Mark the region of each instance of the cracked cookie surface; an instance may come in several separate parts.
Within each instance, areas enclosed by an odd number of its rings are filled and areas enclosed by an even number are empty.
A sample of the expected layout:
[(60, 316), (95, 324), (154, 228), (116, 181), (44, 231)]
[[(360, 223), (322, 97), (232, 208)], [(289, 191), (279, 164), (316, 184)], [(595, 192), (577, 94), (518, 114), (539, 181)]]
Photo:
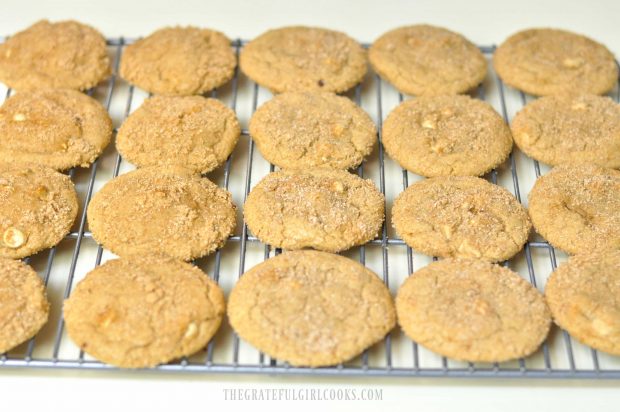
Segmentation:
[(20, 259), (56, 245), (68, 234), (74, 222), (78, 212), (77, 196), (73, 184), (68, 176), (42, 166), (19, 167), (0, 165), (0, 237), (0, 256), (15, 259)]
[(8, 38), (0, 47), (0, 81), (19, 91), (64, 88), (79, 90), (85, 90), (95, 86), (110, 75), (111, 71), (106, 42), (102, 35), (93, 28), (75, 21), (64, 21), (53, 23), (46, 20), (41, 20), (28, 28)]
[(509, 128), (501, 117), (488, 103), (466, 96), (425, 96), (403, 102), (390, 113), (383, 124), (382, 142), (388, 154), (404, 168), (414, 173), (427, 177), (457, 175), (467, 175), (480, 176), (501, 164), (508, 156), (512, 149), (512, 136)]
[(48, 321), (49, 305), (43, 283), (35, 271), (29, 266), (20, 261), (0, 257), (0, 353), (6, 352), (33, 337), (43, 326)]
[(233, 232), (236, 225), (236, 209), (230, 193), (189, 169), (178, 166), (165, 166), (142, 168), (122, 175), (110, 181), (92, 198), (87, 211), (89, 227), (95, 240), (119, 256), (134, 254), (163, 254), (185, 260), (189, 260), (205, 256), (223, 245)]
[(333, 365), (350, 360), (383, 338), (395, 325), (395, 312), (391, 295), (377, 275), (360, 264), (345, 257), (319, 251), (290, 251), (269, 259), (246, 272), (237, 282), (230, 295), (228, 306), (228, 314), (231, 325), (240, 337), (270, 356), (297, 366), (315, 367)]
[(211, 171), (225, 162), (237, 143), (240, 133), (240, 125), (233, 111), (216, 99), (207, 99), (201, 96), (156, 96), (148, 99), (134, 112), (127, 118), (119, 130), (116, 140), (116, 146), (120, 154), (129, 161), (139, 167), (178, 164), (203, 174)]
[(362, 81), (367, 71), (366, 52), (358, 42), (341, 32), (320, 28), (296, 26), (270, 30), (251, 41), (240, 52), (240, 68), (251, 79), (275, 93), (290, 91), (322, 91), (339, 93), (346, 91)]
[(64, 304), (64, 316), (68, 335), (85, 352), (106, 363), (125, 368), (135, 368), (152, 367), (184, 356), (188, 356), (204, 348), (219, 328), (225, 311), (224, 295), (218, 285), (196, 266), (171, 258), (148, 256), (133, 256), (109, 261), (89, 272), (78, 284)]
[(519, 148), (529, 156), (535, 159), (551, 165), (566, 163), (593, 163), (603, 167), (620, 168), (620, 105), (614, 102), (611, 98), (584, 94), (586, 95), (558, 95), (541, 97), (527, 104), (513, 119), (511, 127), (515, 141)]
[(284, 249), (296, 249), (311, 248), (332, 252), (336, 252), (348, 249), (353, 246), (363, 244), (377, 236), (384, 219), (384, 197), (370, 180), (366, 180), (345, 171), (322, 169), (303, 171), (280, 171), (269, 174), (252, 189), (244, 206), (244, 217), (250, 231), (265, 243)]
[(156, 31), (145, 38), (139, 40), (125, 48), (120, 64), (120, 75), (129, 82), (151, 93), (167, 95), (192, 95), (205, 93), (226, 83), (232, 79), (236, 65), (236, 58), (229, 39), (220, 32), (192, 27), (168, 27)]
[(460, 34), (438, 27), (427, 25), (415, 25), (394, 29), (384, 34), (373, 43), (369, 50), (369, 60), (375, 71), (384, 79), (392, 84), (403, 93), (416, 96), (429, 95), (458, 94), (466, 92), (475, 87), (483, 81), (487, 72), (487, 62), (478, 48)]
[(450, 258), (432, 263), (412, 274), (399, 289), (396, 299), (398, 322), (407, 336), (434, 352), (453, 359), (472, 362), (502, 362), (527, 356), (536, 351), (548, 334), (551, 323), (551, 316), (542, 294), (516, 273), (499, 265), (473, 259)]
[(557, 166), (550, 172), (537, 180), (529, 195), (529, 212), (535, 228), (550, 244), (571, 254), (577, 254), (588, 250), (620, 249), (620, 171), (602, 168), (591, 164)]
[(559, 29), (539, 28), (521, 31), (509, 37), (494, 53), (493, 62), (496, 72), (506, 84), (530, 94), (542, 96), (565, 93), (581, 93), (604, 94), (611, 90), (618, 81), (618, 69), (613, 54), (603, 45), (581, 35)]
[(579, 341), (596, 349), (616, 355), (620, 355), (620, 249), (611, 251), (591, 251), (570, 257), (567, 263), (562, 264), (548, 279), (545, 289), (545, 296), (555, 322), (562, 328), (566, 330)]
[(394, 227), (403, 240), (415, 250), (431, 256), (477, 258), (495, 262), (509, 259), (521, 250), (528, 237), (531, 225), (527, 212), (512, 194), (503, 188), (476, 177), (437, 177), (423, 180), (411, 185), (396, 198), (392, 211), (392, 218)]
[(277, 95), (258, 109), (251, 118), (249, 126), (250, 135), (265, 158), (276, 166), (288, 169), (302, 169), (318, 167), (327, 167), (337, 169), (349, 169), (358, 166), (373, 149), (376, 138), (376, 128), (370, 117), (358, 106), (349, 99), (329, 93), (317, 92), (290, 92)]
[(0, 162), (18, 164), (39, 164), (59, 170), (65, 170), (77, 166), (88, 167), (101, 153), (110, 142), (112, 134), (112, 122), (105, 108), (93, 98), (77, 91), (65, 89), (17, 93), (6, 100), (0, 108)]

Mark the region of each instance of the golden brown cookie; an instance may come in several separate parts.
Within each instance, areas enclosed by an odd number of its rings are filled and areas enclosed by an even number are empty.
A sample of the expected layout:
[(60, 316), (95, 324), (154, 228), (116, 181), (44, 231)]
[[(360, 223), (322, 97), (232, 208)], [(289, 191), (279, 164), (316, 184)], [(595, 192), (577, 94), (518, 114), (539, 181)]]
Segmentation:
[(129, 82), (154, 94), (173, 95), (188, 95), (201, 94), (223, 85), (232, 79), (236, 65), (236, 58), (229, 39), (220, 32), (192, 27), (168, 27), (156, 31), (150, 35), (126, 47), (120, 63), (120, 75)]
[(275, 93), (290, 91), (311, 91), (344, 92), (361, 82), (367, 71), (366, 53), (359, 43), (345, 34), (337, 31), (311, 27), (294, 26), (270, 30), (257, 37), (243, 48), (240, 55), (240, 68), (251, 79)]
[(289, 92), (277, 95), (258, 109), (250, 119), (249, 130), (261, 153), (268, 161), (281, 168), (296, 169), (304, 169), (318, 167), (325, 167), (337, 169), (349, 169), (358, 166), (373, 149), (376, 138), (376, 128), (370, 117), (359, 107), (348, 98), (324, 92)]
[(228, 305), (228, 314), (231, 325), (240, 337), (270, 356), (297, 366), (315, 367), (333, 365), (350, 360), (372, 345), (381, 340), (395, 325), (395, 313), (391, 295), (377, 275), (360, 264), (345, 257), (319, 251), (290, 251), (269, 259), (244, 273), (231, 292)]
[(365, 180), (346, 171), (325, 169), (302, 171), (283, 170), (269, 174), (252, 189), (244, 206), (244, 218), (251, 232), (262, 241), (276, 247), (287, 249), (296, 249), (311, 248), (332, 252), (337, 252), (368, 242), (377, 236), (384, 219), (384, 197), (370, 180)]
[(236, 145), (240, 134), (240, 127), (234, 112), (218, 100), (205, 98), (200, 96), (156, 96), (148, 99), (134, 112), (127, 118), (119, 130), (116, 141), (116, 148), (122, 156), (138, 167), (175, 164), (184, 166), (199, 173), (207, 173), (224, 163)]
[(66, 89), (21, 92), (8, 98), (0, 108), (0, 163), (29, 164), (36, 163), (59, 170), (65, 170), (77, 166), (88, 167), (101, 153), (108, 144), (112, 135), (112, 122), (108, 114), (101, 104), (92, 98), (77, 91)]
[(618, 81), (618, 69), (612, 53), (603, 45), (584, 36), (563, 30), (543, 28), (521, 31), (511, 36), (495, 51), (493, 61), (495, 70), (506, 84), (533, 95), (548, 95), (566, 93), (581, 93), (604, 94), (611, 90)]
[(451, 258), (432, 263), (411, 275), (399, 289), (396, 299), (398, 322), (408, 337), (431, 350), (449, 358), (472, 362), (502, 362), (527, 356), (536, 351), (548, 334), (551, 322), (551, 316), (542, 294), (516, 273), (505, 267), (480, 260)]
[(545, 296), (555, 322), (579, 341), (596, 349), (616, 355), (620, 355), (620, 250), (606, 251), (589, 250), (577, 255), (570, 257), (567, 263), (561, 265), (548, 279), (545, 289)]
[(512, 149), (512, 138), (510, 130), (502, 118), (488, 103), (466, 96), (428, 96), (405, 101), (393, 110), (388, 116), (383, 125), (382, 142), (388, 154), (404, 168), (414, 173), (427, 177), (457, 175), (467, 175), (480, 176), (501, 164), (508, 156)]
[(527, 212), (512, 194), (503, 188), (476, 177), (438, 177), (420, 181), (410, 186), (396, 198), (392, 211), (393, 224), (397, 232), (406, 243), (414, 249), (429, 256), (478, 258), (494, 262), (507, 260), (520, 251), (527, 240), (531, 225)]
[(39, 166), (17, 167), (2, 165), (0, 169), (0, 237), (0, 256), (8, 258), (17, 259), (29, 256), (44, 249), (57, 245), (69, 232), (75, 220), (78, 210), (77, 196), (72, 182), (69, 177), (51, 169)]
[(529, 213), (535, 228), (550, 244), (572, 254), (576, 254), (594, 250), (613, 249), (620, 249), (620, 171), (603, 168), (593, 165), (583, 164), (557, 166), (550, 172), (537, 180), (529, 195)]
[(6, 352), (33, 337), (48, 320), (49, 306), (43, 283), (35, 271), (29, 266), (22, 262), (0, 257), (0, 354)]
[(102, 35), (92, 27), (75, 21), (64, 21), (53, 23), (46, 20), (42, 20), (9, 38), (0, 47), (0, 81), (17, 90), (35, 90), (51, 88), (65, 88), (79, 90), (85, 90), (95, 86), (110, 75), (111, 71), (106, 42)]
[(234, 230), (236, 223), (236, 208), (232, 201), (230, 193), (220, 188), (212, 182), (189, 169), (178, 166), (142, 168), (117, 177), (106, 184), (100, 191), (95, 194), (88, 207), (88, 223), (94, 239), (117, 255), (143, 254), (147, 255), (162, 254), (185, 260), (189, 260), (205, 256), (223, 245)]
[(553, 165), (568, 163), (594, 163), (603, 167), (620, 168), (620, 105), (616, 104), (611, 98), (585, 94), (583, 95), (556, 95), (539, 98), (526, 105), (513, 119), (511, 127), (515, 141), (521, 150), (534, 159)]
[(89, 272), (64, 303), (64, 316), (69, 337), (85, 352), (106, 363), (125, 368), (137, 368), (152, 367), (184, 356), (188, 356), (204, 348), (219, 328), (225, 311), (224, 295), (218, 285), (196, 266), (171, 258), (144, 256), (135, 256), (109, 261)]
[(375, 71), (384, 79), (392, 84), (403, 93), (413, 95), (438, 95), (463, 93), (475, 87), (484, 80), (487, 70), (487, 62), (480, 50), (463, 36), (443, 28), (426, 25), (416, 25), (397, 28), (385, 33), (373, 43), (368, 52), (370, 62)]

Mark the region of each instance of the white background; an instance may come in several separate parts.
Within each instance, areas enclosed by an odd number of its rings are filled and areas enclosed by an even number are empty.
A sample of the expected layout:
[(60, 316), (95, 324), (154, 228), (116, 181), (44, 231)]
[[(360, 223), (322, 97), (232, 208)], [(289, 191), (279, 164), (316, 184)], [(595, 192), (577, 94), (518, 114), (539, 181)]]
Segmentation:
[[(616, 55), (620, 54), (620, 0), (573, 1), (513, 0), (506, 2), (482, 0), (456, 1), (429, 1), (361, 0), (353, 1), (317, 0), (305, 2), (256, 0), (252, 1), (224, 1), (102, 0), (92, 2), (64, 0), (48, 1), (0, 0), (0, 35), (5, 35), (24, 28), (40, 18), (59, 19), (73, 18), (95, 26), (108, 37), (124, 35), (130, 37), (145, 35), (161, 26), (177, 24), (190, 24), (218, 29), (230, 37), (252, 38), (268, 28), (294, 24), (322, 26), (344, 31), (361, 41), (370, 42), (387, 30), (400, 25), (425, 22), (444, 26), (460, 32), (478, 44), (499, 43), (510, 34), (520, 29), (535, 26), (550, 26), (564, 28), (583, 33), (607, 45)], [(419, 379), (318, 379), (231, 376), (159, 375), (138, 373), (0, 370), (0, 411), (10, 411), (31, 407), (40, 410), (127, 410), (131, 408), (157, 410), (210, 410), (214, 408), (253, 409), (260, 408), (313, 409), (330, 407), (326, 402), (304, 403), (265, 402), (252, 405), (240, 402), (224, 402), (223, 388), (248, 387), (383, 388), (383, 402), (356, 402), (337, 406), (365, 410), (393, 408), (415, 411), (451, 410), (536, 410), (611, 410), (617, 407), (620, 396), (620, 384), (613, 382), (423, 380)]]

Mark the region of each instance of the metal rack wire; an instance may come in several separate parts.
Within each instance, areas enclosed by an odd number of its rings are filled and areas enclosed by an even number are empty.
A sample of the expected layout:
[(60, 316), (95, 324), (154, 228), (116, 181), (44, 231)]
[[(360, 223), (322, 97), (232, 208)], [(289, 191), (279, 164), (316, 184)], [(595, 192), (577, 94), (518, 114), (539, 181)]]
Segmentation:
[[(299, 368), (271, 359), (240, 341), (228, 326), (224, 325), (202, 353), (151, 369), (154, 373), (168, 371), (182, 372), (359, 376), (455, 377), (492, 378), (620, 378), (620, 360), (597, 352), (576, 342), (564, 331), (551, 335), (538, 354), (530, 358), (502, 364), (479, 364), (455, 362), (431, 353), (408, 339), (399, 331), (395, 331), (351, 363), (325, 368)], [(74, 285), (87, 272), (102, 262), (110, 254), (96, 244), (87, 228), (86, 208), (96, 188), (120, 173), (126, 164), (112, 146), (88, 169), (74, 169), (68, 172), (76, 184), (82, 206), (78, 221), (70, 234), (56, 247), (40, 253), (28, 260), (37, 270), (48, 288), (53, 310), (49, 324), (34, 338), (9, 353), (0, 355), (0, 368), (60, 368), (112, 370), (117, 369), (88, 357), (67, 339), (61, 312), (61, 301), (69, 296)], [(393, 292), (403, 279), (431, 258), (418, 255), (384, 225), (380, 238), (346, 253), (377, 272)], [(246, 226), (240, 223), (240, 231), (230, 238), (226, 246), (211, 256), (197, 262), (227, 291), (251, 264), (279, 253), (250, 234)], [(254, 182), (273, 169), (257, 152), (245, 127), (239, 145), (223, 167), (208, 177), (232, 192), (238, 206), (244, 202)], [(386, 198), (387, 211), (395, 193), (407, 188), (411, 180), (420, 178), (402, 169), (385, 156), (378, 132), (378, 149), (370, 160), (357, 169), (358, 176), (373, 178)], [(555, 250), (546, 241), (535, 239), (526, 244), (523, 252), (505, 264), (517, 271), (542, 291), (546, 275), (557, 267), (558, 261)], [(405, 98), (373, 73), (348, 96), (375, 117), (379, 131), (388, 108), (387, 99), (395, 106)], [(103, 86), (88, 93), (100, 100), (112, 115), (117, 127), (138, 103), (136, 95), (144, 93), (125, 83), (114, 74)], [(492, 183), (502, 184), (512, 191), (519, 201), (525, 200), (524, 175), (533, 173), (529, 183), (542, 174), (541, 166), (515, 149), (504, 168), (492, 171), (487, 177)], [(240, 74), (237, 70), (231, 83), (223, 89), (212, 92), (211, 97), (225, 99), (242, 121), (257, 109), (261, 95), (265, 98), (267, 92)], [(518, 108), (526, 103), (527, 96), (505, 87), (497, 75), (493, 74), (477, 90), (478, 97), (493, 104), (508, 122), (510, 118), (510, 101), (517, 101)], [(133, 41), (122, 38), (107, 40), (116, 74), (124, 47)], [(237, 55), (245, 42), (237, 39), (232, 45)], [(480, 48), (488, 58), (495, 50), (493, 46)], [(240, 107), (243, 102), (250, 104), (249, 113), (244, 113)], [(547, 262), (549, 268), (541, 270), (542, 262)], [(620, 100), (620, 89), (613, 95)]]

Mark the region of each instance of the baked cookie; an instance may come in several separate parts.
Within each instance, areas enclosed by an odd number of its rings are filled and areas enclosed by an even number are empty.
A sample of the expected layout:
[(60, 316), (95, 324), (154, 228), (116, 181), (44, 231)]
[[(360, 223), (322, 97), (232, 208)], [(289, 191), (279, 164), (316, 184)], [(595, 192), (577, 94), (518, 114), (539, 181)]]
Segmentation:
[(527, 240), (531, 227), (527, 212), (512, 194), (503, 188), (476, 177), (438, 177), (419, 181), (409, 187), (396, 198), (392, 211), (392, 217), (394, 227), (403, 240), (415, 250), (430, 256), (477, 258), (495, 262), (507, 260), (520, 251)]
[(6, 258), (0, 256), (0, 354), (4, 353), (33, 337), (48, 320), (49, 306), (43, 283), (35, 271), (29, 266), (22, 262)]
[(224, 295), (218, 285), (196, 266), (171, 258), (144, 256), (133, 256), (109, 261), (91, 271), (76, 287), (64, 304), (64, 316), (69, 337), (85, 352), (106, 363), (125, 368), (137, 368), (152, 367), (184, 356), (188, 356), (204, 348), (219, 328), (225, 311)]
[(232, 110), (216, 99), (207, 99), (201, 96), (156, 96), (148, 99), (134, 112), (128, 117), (118, 131), (116, 142), (117, 149), (122, 156), (138, 167), (175, 164), (182, 165), (199, 173), (207, 173), (224, 163), (236, 145), (240, 134), (240, 126), (235, 114)]
[(450, 258), (432, 263), (412, 274), (399, 289), (396, 299), (396, 307), (399, 323), (407, 336), (436, 353), (457, 360), (473, 362), (501, 362), (525, 357), (536, 351), (548, 334), (551, 322), (551, 316), (542, 294), (516, 273), (505, 267), (475, 259)]
[(603, 168), (593, 165), (583, 164), (557, 166), (550, 172), (537, 180), (529, 195), (529, 212), (536, 231), (554, 246), (570, 254), (576, 254), (593, 250), (620, 249), (620, 171)]
[(366, 53), (359, 43), (342, 32), (319, 28), (295, 26), (281, 28), (267, 31), (249, 43), (241, 50), (239, 63), (242, 71), (254, 81), (276, 93), (288, 91), (324, 91), (337, 93), (346, 91), (362, 81), (367, 71)]
[(579, 341), (596, 349), (615, 355), (620, 355), (620, 250), (604, 251), (591, 250), (571, 257), (567, 263), (561, 265), (548, 279), (545, 289), (545, 296), (555, 322)]
[(506, 84), (533, 95), (549, 95), (565, 93), (581, 93), (604, 94), (612, 89), (618, 80), (618, 69), (613, 55), (605, 46), (581, 35), (559, 29), (540, 28), (521, 31), (509, 37), (494, 53), (493, 62), (495, 70)]
[(429, 177), (455, 175), (467, 175), (480, 176), (501, 164), (510, 154), (513, 142), (510, 130), (502, 118), (488, 103), (466, 96), (446, 96), (421, 97), (403, 102), (390, 113), (383, 124), (382, 142), (388, 154), (404, 168), (414, 173)]
[(167, 95), (190, 95), (201, 94), (223, 85), (232, 79), (236, 65), (236, 58), (229, 39), (220, 32), (192, 27), (168, 27), (156, 31), (150, 35), (126, 47), (120, 63), (120, 75), (129, 82), (151, 93)]
[(395, 311), (390, 293), (378, 276), (360, 264), (345, 257), (319, 251), (292, 251), (281, 254), (255, 266), (244, 274), (235, 285), (229, 297), (228, 314), (231, 325), (240, 337), (270, 356), (297, 366), (319, 367), (338, 364), (350, 360), (383, 338), (395, 325)]
[(373, 149), (376, 138), (376, 128), (370, 117), (359, 107), (348, 98), (324, 92), (290, 92), (277, 95), (258, 109), (251, 118), (249, 126), (250, 134), (264, 157), (270, 162), (278, 167), (292, 169), (308, 169), (318, 167), (324, 167), (338, 169), (350, 169), (358, 166)]
[(535, 159), (551, 165), (567, 163), (593, 163), (603, 167), (620, 168), (620, 106), (608, 97), (584, 94), (585, 95), (556, 95), (539, 98), (526, 105), (513, 119), (511, 127), (515, 141), (519, 148), (529, 156)]
[(398, 28), (385, 33), (373, 43), (368, 52), (370, 62), (375, 71), (384, 79), (394, 85), (400, 92), (411, 95), (440, 95), (464, 93), (475, 87), (483, 81), (487, 72), (487, 62), (480, 50), (473, 44), (461, 35), (445, 29), (428, 25), (415, 25)]
[(326, 169), (316, 169), (304, 171), (282, 170), (269, 174), (252, 189), (244, 206), (244, 218), (251, 232), (262, 241), (276, 247), (286, 249), (296, 249), (311, 248), (331, 252), (337, 252), (366, 243), (376, 237), (382, 226), (384, 218), (384, 197), (370, 180), (365, 180), (346, 171)]
[(75, 220), (78, 210), (77, 196), (72, 182), (69, 177), (51, 169), (39, 166), (19, 167), (0, 165), (0, 251), (0, 257), (19, 259), (56, 245), (68, 234)]
[(0, 81), (12, 88), (21, 91), (54, 88), (65, 88), (79, 90), (85, 90), (93, 87), (110, 75), (111, 71), (106, 42), (102, 35), (92, 27), (75, 21), (64, 21), (53, 23), (46, 20), (42, 20), (9, 38), (0, 47)]
[(29, 164), (36, 163), (59, 170), (65, 170), (77, 166), (88, 167), (101, 153), (110, 141), (112, 134), (112, 122), (107, 112), (101, 104), (89, 96), (74, 90), (49, 90), (21, 92), (8, 98), (0, 108), (0, 163)]
[(223, 245), (234, 230), (236, 223), (236, 208), (232, 201), (230, 193), (220, 188), (212, 182), (189, 169), (178, 166), (142, 168), (120, 176), (110, 181), (92, 198), (87, 211), (88, 223), (94, 239), (117, 255), (143, 254), (147, 255), (162, 254), (185, 260), (195, 259), (207, 255)]

